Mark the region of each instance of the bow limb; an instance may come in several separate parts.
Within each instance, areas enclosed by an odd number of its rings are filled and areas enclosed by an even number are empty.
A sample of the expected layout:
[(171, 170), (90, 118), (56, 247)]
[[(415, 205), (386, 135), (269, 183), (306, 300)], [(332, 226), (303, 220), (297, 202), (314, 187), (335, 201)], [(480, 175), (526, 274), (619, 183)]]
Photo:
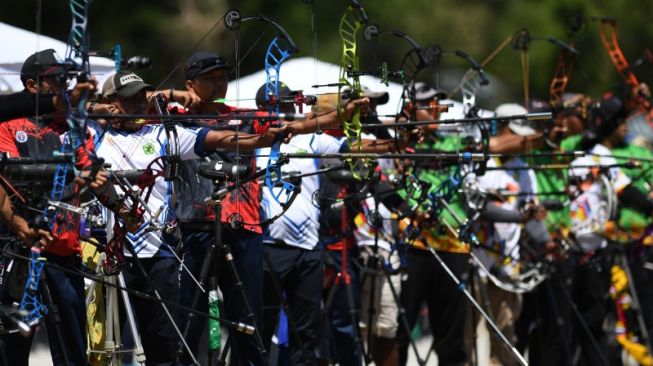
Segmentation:
[[(429, 65), (430, 60), (424, 49), (411, 37), (405, 33), (400, 31), (380, 31), (378, 24), (368, 24), (363, 31), (364, 39), (370, 42), (376, 42), (379, 36), (385, 34), (391, 35), (401, 39), (408, 43), (411, 47), (409, 51), (404, 55), (399, 67), (401, 71), (403, 89), (402, 94), (403, 98), (401, 108), (396, 117), (397, 121), (402, 116), (401, 112), (404, 111), (407, 104), (406, 100), (413, 105), (415, 105), (415, 90), (414, 81), (418, 73)], [(415, 120), (414, 113), (411, 113), (411, 120)]]
[[(266, 80), (265, 84), (266, 92), (265, 98), (268, 105), (270, 113), (280, 113), (279, 92), (279, 76), (282, 63), (293, 55), (298, 50), (291, 39), (284, 30), (282, 34), (274, 38), (268, 47), (265, 58), (265, 62)], [(265, 180), (265, 184), (276, 201), (281, 204), (290, 206), (290, 196), (294, 200), (295, 195), (287, 196), (288, 193), (295, 191), (295, 185), (287, 181), (282, 178), (280, 155), (280, 149), (283, 136), (278, 136), (272, 144), (266, 169)], [(287, 199), (281, 203), (280, 199), (285, 192)], [(282, 189), (275, 193), (274, 187), (281, 185)]]
[[(360, 69), (359, 60), (357, 54), (357, 35), (362, 25), (368, 22), (367, 16), (361, 5), (356, 1), (352, 0), (352, 4), (348, 6), (340, 20), (339, 29), (339, 34), (343, 44), (343, 50), (340, 69), (338, 96), (338, 106), (337, 104), (338, 115), (343, 124), (343, 130), (352, 150), (360, 151), (362, 146), (360, 139), (362, 128), (360, 117), (361, 112), (360, 107), (356, 106), (349, 121), (346, 119), (344, 113), (344, 106), (342, 102), (342, 95), (345, 87), (349, 89), (350, 99), (359, 99), (362, 95), (362, 89), (359, 77), (357, 73)], [(369, 161), (349, 161), (348, 163), (356, 178), (360, 180), (360, 175), (356, 170), (360, 168), (359, 163), (366, 165)], [(350, 80), (348, 79), (350, 74), (352, 75)]]
[(549, 100), (552, 107), (557, 108), (566, 89), (572, 72), (576, 62), (577, 58), (576, 54), (570, 52), (565, 49), (562, 49), (558, 58), (558, 62), (551, 81), (549, 91)]
[[(79, 77), (87, 80), (90, 67), (88, 60), (88, 0), (70, 0), (70, 8), (72, 15), (72, 23), (69, 36), (65, 62), (69, 68), (79, 72)], [(85, 148), (83, 141), (83, 127), (86, 121), (86, 115), (85, 104), (88, 97), (88, 91), (83, 91), (76, 107), (71, 104), (70, 94), (66, 92), (66, 84), (63, 80), (61, 86), (66, 108), (66, 120), (68, 127), (68, 134), (64, 140), (61, 149), (62, 153), (73, 152), (73, 169), (77, 169), (79, 158), (78, 154)], [(53, 187), (50, 198), (59, 202), (63, 196), (69, 164), (59, 164), (53, 179)], [(54, 222), (54, 212), (45, 211), (44, 215), (52, 230)]]
[(602, 43), (615, 67), (628, 86), (632, 89), (638, 88), (640, 83), (638, 79), (629, 67), (629, 64), (621, 49), (617, 39), (618, 33), (616, 19), (612, 18), (600, 18), (600, 36)]
[(600, 35), (602, 43), (608, 54), (613, 64), (626, 84), (630, 88), (631, 96), (631, 105), (638, 106), (642, 110), (647, 113), (646, 118), (650, 124), (653, 119), (653, 104), (650, 96), (643, 95), (641, 91), (641, 83), (634, 73), (622, 51), (619, 45), (617, 37), (618, 33), (616, 19), (612, 18), (600, 18)]
[(29, 263), (29, 270), (28, 277), (26, 281), (23, 294), (19, 308), (22, 310), (27, 312), (27, 315), (22, 318), (24, 322), (31, 326), (39, 322), (42, 317), (47, 313), (47, 309), (41, 302), (40, 297), (38, 294), (38, 289), (43, 268), (44, 267), (45, 259), (41, 257), (41, 249), (35, 246), (31, 248)]
[[(300, 51), (286, 30), (273, 20), (265, 15), (249, 16), (243, 17), (238, 10), (232, 9), (225, 16), (225, 24), (231, 31), (237, 31), (242, 23), (252, 20), (262, 21), (275, 27), (280, 32), (271, 41), (266, 51), (264, 62), (266, 75), (265, 88), (265, 100), (270, 113), (280, 113), (280, 102), (279, 87), (281, 66), (286, 60)], [(283, 206), (287, 204), (292, 192), (297, 188), (291, 183), (282, 178), (281, 169), (282, 162), (280, 158), (280, 149), (283, 137), (277, 136), (271, 146), (270, 154), (266, 168), (264, 181), (275, 201)], [(276, 191), (272, 188), (282, 186), (281, 191)], [(238, 185), (239, 178), (236, 182)]]

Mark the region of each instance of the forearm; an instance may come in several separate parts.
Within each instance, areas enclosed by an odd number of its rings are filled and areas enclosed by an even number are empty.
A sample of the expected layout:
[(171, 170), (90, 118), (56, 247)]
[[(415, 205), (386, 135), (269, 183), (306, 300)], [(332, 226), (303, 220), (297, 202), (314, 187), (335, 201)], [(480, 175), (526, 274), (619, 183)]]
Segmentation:
[(262, 135), (258, 134), (239, 133), (231, 131), (211, 131), (206, 136), (204, 144), (204, 148), (206, 152), (211, 152), (217, 149), (234, 150), (242, 150), (246, 151), (271, 146), (275, 140), (276, 133), (270, 133)]
[(340, 127), (340, 119), (336, 111), (333, 111), (328, 113), (320, 115), (320, 114), (313, 112), (308, 115), (302, 120), (298, 121), (288, 122), (285, 124), (291, 134), (296, 135), (313, 133), (325, 129), (336, 129)]
[[(403, 145), (401, 141), (389, 140), (373, 140), (363, 139), (359, 142), (361, 143), (360, 152), (371, 153), (393, 153), (398, 151), (398, 146), (400, 149)], [(357, 150), (352, 152), (358, 152)], [(396, 145), (399, 143), (399, 146)], [(351, 143), (350, 148), (351, 150)]]
[(28, 222), (23, 218), (15, 213), (10, 199), (8, 197), (4, 188), (0, 186), (0, 200), (1, 206), (0, 219), (10, 230), (15, 233), (21, 232), (29, 226)]
[(509, 134), (492, 137), (489, 140), (489, 152), (494, 153), (519, 153), (526, 152), (532, 149), (542, 148), (543, 142), (542, 134), (539, 133), (528, 136), (524, 136)]
[(91, 191), (98, 201), (103, 205), (109, 210), (115, 213), (119, 213), (119, 211), (122, 205), (122, 201), (115, 188), (114, 184), (105, 184), (100, 187), (96, 188), (91, 188)]

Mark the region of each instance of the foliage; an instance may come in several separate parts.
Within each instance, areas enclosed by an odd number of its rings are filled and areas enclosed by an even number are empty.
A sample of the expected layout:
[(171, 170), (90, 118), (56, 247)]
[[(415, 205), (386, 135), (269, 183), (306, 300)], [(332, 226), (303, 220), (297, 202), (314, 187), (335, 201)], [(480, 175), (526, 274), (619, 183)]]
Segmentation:
[[(647, 47), (653, 47), (653, 27), (648, 26), (653, 4), (650, 0), (588, 1), (584, 0), (413, 0), (361, 0), (371, 20), (385, 30), (402, 30), (424, 45), (437, 44), (446, 50), (460, 49), (467, 52), (480, 62), (507, 36), (525, 27), (534, 35), (551, 36), (567, 41), (573, 41), (582, 54), (569, 86), (572, 90), (583, 91), (595, 96), (618, 85), (620, 80), (600, 42), (597, 23), (590, 22), (585, 32), (573, 39), (565, 33), (565, 18), (573, 14), (615, 16), (619, 21), (619, 39), (627, 58), (632, 61), (642, 56)], [(276, 20), (287, 30), (301, 49), (299, 56), (316, 56), (325, 61), (339, 63), (341, 45), (337, 32), (339, 19), (348, 2), (344, 0), (313, 0), (312, 5), (300, 0), (218, 0), (114, 0), (110, 2), (95, 0), (91, 5), (91, 43), (94, 49), (107, 49), (120, 42), (126, 55), (138, 54), (151, 57), (154, 61), (151, 70), (140, 72), (149, 82), (158, 85), (169, 73), (189, 56), (196, 44), (230, 7), (238, 7), (244, 15), (266, 14)], [(249, 23), (238, 32), (230, 32), (221, 23), (199, 44), (198, 49), (210, 50), (225, 55), (233, 62), (237, 38), (241, 56), (251, 49), (240, 65), (240, 74), (244, 75), (263, 68), (264, 45), (274, 30), (262, 24)], [(508, 47), (485, 68), (493, 75), (493, 85), (483, 100), (490, 109), (498, 102), (522, 99), (522, 79), (518, 52)], [(530, 50), (530, 88), (532, 96), (547, 97), (549, 82), (557, 60), (558, 48), (545, 42), (533, 41)], [(69, 27), (70, 16), (66, 1), (42, 1), (41, 32), (65, 41)], [(408, 47), (397, 39), (385, 38), (376, 44), (362, 46), (361, 61), (368, 68), (383, 61), (397, 66)], [(0, 17), (1, 21), (31, 30), (36, 30), (35, 14), (38, 1), (22, 1), (5, 7)], [(444, 56), (440, 69), (422, 73), (419, 78), (435, 81), (438, 77), (444, 90), (451, 90), (467, 65), (454, 57)], [(164, 86), (183, 87), (183, 73), (179, 68)], [(636, 71), (643, 80), (650, 81), (653, 73), (651, 64), (646, 64)], [(313, 48), (312, 13), (317, 33), (317, 48)]]

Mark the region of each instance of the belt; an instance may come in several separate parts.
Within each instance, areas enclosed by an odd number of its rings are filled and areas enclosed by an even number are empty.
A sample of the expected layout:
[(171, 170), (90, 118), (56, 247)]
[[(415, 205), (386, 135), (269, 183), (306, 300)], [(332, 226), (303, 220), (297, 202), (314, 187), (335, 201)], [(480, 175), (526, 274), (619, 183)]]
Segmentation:
[(263, 244), (268, 245), (289, 246), (282, 240), (278, 239), (269, 238), (263, 240)]

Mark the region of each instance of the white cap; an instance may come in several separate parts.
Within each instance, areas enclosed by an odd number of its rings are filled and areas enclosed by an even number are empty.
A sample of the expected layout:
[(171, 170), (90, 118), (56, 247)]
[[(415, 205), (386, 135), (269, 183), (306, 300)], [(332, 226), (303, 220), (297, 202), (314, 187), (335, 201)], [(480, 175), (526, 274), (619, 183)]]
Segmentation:
[[(528, 113), (527, 109), (520, 105), (515, 103), (506, 103), (498, 106), (495, 111), (497, 117), (503, 117), (517, 115), (523, 115)], [(535, 129), (533, 129), (525, 119), (518, 119), (509, 121), (508, 126), (512, 132), (518, 135), (522, 136), (526, 136), (531, 135), (536, 133)]]
[(579, 178), (583, 181), (587, 180), (591, 172), (589, 166), (598, 166), (596, 161), (591, 157), (587, 156), (583, 156), (576, 159), (571, 162), (568, 172), (569, 177)]

